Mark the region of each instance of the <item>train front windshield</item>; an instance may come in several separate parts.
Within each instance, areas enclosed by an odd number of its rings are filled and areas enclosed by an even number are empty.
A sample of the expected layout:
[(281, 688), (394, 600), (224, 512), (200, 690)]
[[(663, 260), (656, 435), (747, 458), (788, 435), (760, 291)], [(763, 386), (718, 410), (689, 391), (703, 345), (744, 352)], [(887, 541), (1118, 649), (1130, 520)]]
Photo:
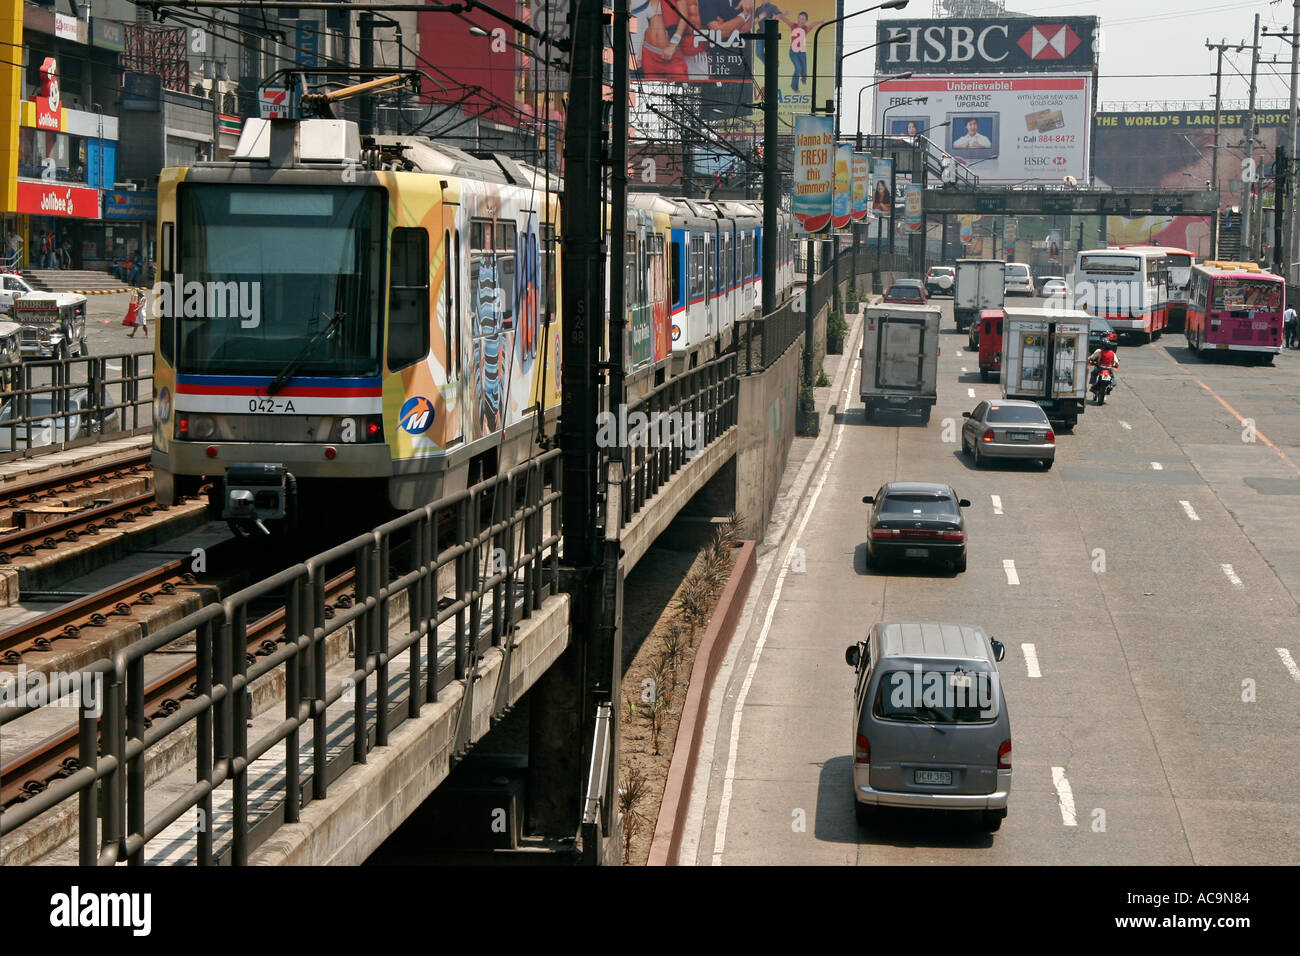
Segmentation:
[(373, 376), (379, 374), (386, 198), (384, 190), (350, 187), (183, 184), (178, 195), (180, 253), (171, 311), (177, 318), (179, 371), (185, 374), (276, 375), (292, 362), (296, 376)]

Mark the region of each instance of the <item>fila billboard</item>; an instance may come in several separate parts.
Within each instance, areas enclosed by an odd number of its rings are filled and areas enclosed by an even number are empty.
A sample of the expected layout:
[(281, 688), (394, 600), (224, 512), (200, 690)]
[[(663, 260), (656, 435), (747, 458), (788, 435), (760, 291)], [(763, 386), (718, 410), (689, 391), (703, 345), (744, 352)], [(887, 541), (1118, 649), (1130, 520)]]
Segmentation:
[(897, 19), (877, 21), (877, 72), (927, 74), (994, 72), (1040, 72), (1063, 71), (1086, 72), (1094, 70), (1101, 42), (1101, 31), (1096, 17), (1067, 17), (1063, 18), (1014, 18), (921, 20)]
[(1089, 181), (1091, 75), (1050, 74), (956, 75), (884, 80), (876, 90), (875, 129), (889, 135), (925, 135), (964, 165), (983, 183), (1061, 183), (1068, 174), (1083, 182)]

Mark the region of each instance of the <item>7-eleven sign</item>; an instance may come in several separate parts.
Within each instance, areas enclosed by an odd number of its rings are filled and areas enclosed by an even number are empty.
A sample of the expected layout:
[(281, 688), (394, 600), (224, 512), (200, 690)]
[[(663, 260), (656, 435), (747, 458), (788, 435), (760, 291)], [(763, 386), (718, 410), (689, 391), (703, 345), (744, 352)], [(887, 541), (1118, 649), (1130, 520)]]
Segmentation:
[(267, 87), (259, 90), (259, 105), (261, 118), (289, 118), (288, 88)]

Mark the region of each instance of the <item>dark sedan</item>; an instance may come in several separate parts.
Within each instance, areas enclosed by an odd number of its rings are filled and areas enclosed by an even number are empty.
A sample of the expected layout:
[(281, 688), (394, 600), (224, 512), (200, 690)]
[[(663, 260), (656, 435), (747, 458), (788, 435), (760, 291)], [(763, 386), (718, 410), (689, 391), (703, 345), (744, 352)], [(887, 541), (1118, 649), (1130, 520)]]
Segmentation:
[(1089, 336), (1089, 348), (1090, 352), (1103, 347), (1108, 347), (1116, 350), (1118, 343), (1118, 336), (1106, 320), (1101, 318), (1093, 317), (1090, 319)]
[(923, 283), (916, 279), (902, 279), (893, 283), (886, 292), (883, 299), (884, 303), (923, 305), (928, 301)]
[(899, 559), (948, 562), (957, 573), (964, 572), (967, 566), (966, 534), (961, 509), (970, 506), (969, 500), (958, 498), (950, 485), (924, 482), (891, 482), (882, 486), (874, 496), (865, 496), (862, 501), (872, 505), (867, 546), (867, 566), (878, 568), (884, 561)]

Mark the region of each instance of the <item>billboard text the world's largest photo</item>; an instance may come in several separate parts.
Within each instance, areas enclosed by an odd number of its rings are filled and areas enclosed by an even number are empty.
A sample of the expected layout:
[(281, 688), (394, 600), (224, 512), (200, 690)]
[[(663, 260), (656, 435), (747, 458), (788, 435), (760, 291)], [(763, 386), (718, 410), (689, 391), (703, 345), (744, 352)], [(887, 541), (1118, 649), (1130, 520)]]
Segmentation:
[(876, 90), (876, 129), (890, 135), (908, 135), (910, 123), (965, 166), (984, 183), (1059, 183), (1068, 175), (1087, 182), (1089, 167), (1091, 76), (1058, 74), (1044, 75), (1010, 74), (998, 76), (937, 76), (883, 81)]

